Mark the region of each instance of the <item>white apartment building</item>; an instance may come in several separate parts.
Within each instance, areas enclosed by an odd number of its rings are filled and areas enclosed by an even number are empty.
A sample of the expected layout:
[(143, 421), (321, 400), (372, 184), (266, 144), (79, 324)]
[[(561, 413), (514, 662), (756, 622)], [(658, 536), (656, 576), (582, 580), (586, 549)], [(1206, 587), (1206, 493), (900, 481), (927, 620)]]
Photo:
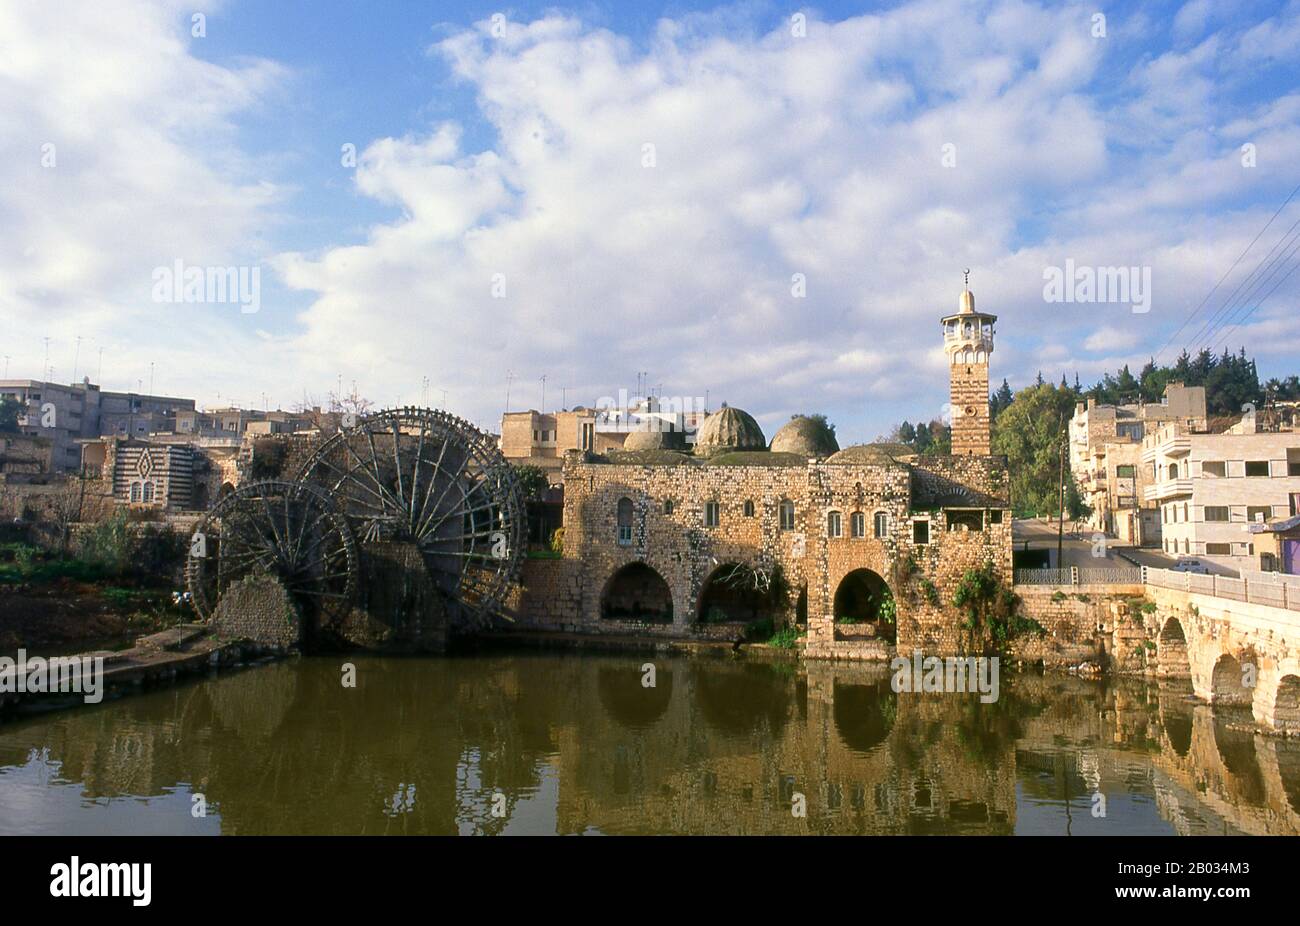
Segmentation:
[(1129, 544), (1154, 547), (1160, 545), (1160, 521), (1145, 493), (1149, 480), (1149, 469), (1141, 465), (1143, 442), (1148, 432), (1174, 421), (1192, 431), (1204, 431), (1208, 427), (1205, 387), (1187, 387), (1177, 382), (1167, 385), (1162, 403), (1140, 403), (1124, 405), (1098, 405), (1094, 398), (1078, 405), (1069, 425), (1069, 445), (1071, 469), (1082, 499), (1092, 510), (1088, 523), (1092, 528), (1108, 533)]
[(1144, 490), (1145, 500), (1159, 507), (1163, 550), (1170, 555), (1193, 556), (1236, 569), (1260, 567), (1255, 535), (1250, 532), (1250, 524), (1286, 519), (1300, 513), (1300, 431), (1255, 432), (1253, 418), (1247, 417), (1228, 433), (1193, 433), (1177, 422), (1164, 425), (1143, 440), (1142, 458), (1150, 483)]

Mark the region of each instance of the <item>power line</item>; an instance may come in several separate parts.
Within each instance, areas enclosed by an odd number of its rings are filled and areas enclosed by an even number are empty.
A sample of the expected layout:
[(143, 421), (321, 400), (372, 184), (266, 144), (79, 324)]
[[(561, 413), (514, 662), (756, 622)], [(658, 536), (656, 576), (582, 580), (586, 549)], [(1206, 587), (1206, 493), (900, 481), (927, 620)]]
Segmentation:
[(1275, 212), (1269, 220), (1223, 275), (1211, 290), (1190, 314), (1157, 353), (1157, 358), (1162, 355), (1214, 294), (1282, 211), (1296, 195), (1300, 190), (1300, 185), (1297, 185)]
[[(1271, 262), (1271, 268), (1266, 274), (1261, 276), (1241, 300), (1224, 319), (1218, 331), (1209, 333), (1204, 345), (1207, 349), (1214, 345), (1210, 343), (1230, 327), (1237, 326), (1258, 308), (1261, 302), (1257, 300), (1252, 308), (1243, 315), (1242, 310), (1247, 308), (1260, 290), (1300, 251), (1300, 243), (1297, 243), (1285, 257), (1280, 255)], [(1294, 267), (1280, 279), (1285, 280), (1295, 268)], [(1276, 285), (1268, 291), (1269, 295), (1276, 289)]]
[(1199, 342), (1210, 340), (1214, 336), (1216, 328), (1220, 328), (1226, 323), (1226, 319), (1239, 310), (1263, 278), (1262, 276), (1244, 293), (1241, 304), (1237, 302), (1237, 297), (1256, 275), (1267, 271), (1273, 267), (1277, 260), (1290, 244), (1288, 240), (1292, 238), (1300, 224), (1299, 218), (1273, 246), (1250, 273), (1242, 280), (1219, 308), (1187, 344), (1189, 352), (1194, 351)]
[[(1300, 269), (1300, 263), (1292, 265), (1291, 269), (1278, 280), (1274, 285), (1239, 321), (1235, 323), (1235, 327), (1239, 327), (1243, 323), (1260, 308), (1276, 289), (1298, 269)], [(1226, 332), (1219, 343), (1226, 342), (1228, 336)], [(1219, 344), (1215, 343), (1214, 349), (1218, 348)]]

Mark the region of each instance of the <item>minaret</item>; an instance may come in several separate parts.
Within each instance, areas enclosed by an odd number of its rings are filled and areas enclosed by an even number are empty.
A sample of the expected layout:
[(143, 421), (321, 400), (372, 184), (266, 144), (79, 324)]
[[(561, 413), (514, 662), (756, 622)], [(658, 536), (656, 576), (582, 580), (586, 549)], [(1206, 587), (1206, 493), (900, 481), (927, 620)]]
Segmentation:
[(968, 284), (970, 270), (965, 270), (966, 285), (960, 297), (958, 313), (942, 317), (945, 351), (950, 361), (950, 386), (952, 453), (956, 455), (989, 455), (991, 451), (988, 365), (993, 346), (995, 316), (975, 311), (975, 300)]

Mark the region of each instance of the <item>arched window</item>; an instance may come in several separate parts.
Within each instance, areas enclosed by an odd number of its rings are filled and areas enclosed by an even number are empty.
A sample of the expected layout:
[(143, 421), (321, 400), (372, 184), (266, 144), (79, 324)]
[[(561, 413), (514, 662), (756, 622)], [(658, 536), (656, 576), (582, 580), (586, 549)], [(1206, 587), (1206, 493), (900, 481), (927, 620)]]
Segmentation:
[(154, 483), (150, 481), (145, 481), (142, 487), (142, 502), (146, 504), (150, 504), (154, 502), (155, 494), (155, 490)]
[(827, 517), (827, 535), (831, 538), (837, 538), (842, 537), (842, 522), (841, 513), (837, 511), (830, 511)]
[(786, 499), (781, 501), (779, 508), (779, 526), (781, 530), (793, 530), (795, 525), (795, 507), (792, 501)]
[(861, 512), (853, 512), (850, 519), (851, 531), (852, 538), (863, 538), (865, 535), (865, 515)]
[(874, 538), (882, 539), (886, 537), (888, 528), (888, 515), (884, 512), (876, 512), (873, 519)]
[(666, 515), (672, 515), (674, 510), (674, 505), (672, 499), (666, 499), (663, 504), (663, 513)]
[(138, 482), (133, 482), (130, 486), (130, 493), (129, 497), (131, 503), (139, 503), (141, 500), (141, 484)]
[(619, 500), (617, 507), (617, 541), (619, 545), (631, 545), (632, 539), (633, 506), (630, 499), (624, 497)]
[(1175, 481), (1178, 477), (1178, 465), (1175, 463), (1169, 465), (1168, 470), (1168, 478)]
[(744, 517), (753, 517), (755, 513), (754, 501), (748, 499), (744, 502), (743, 509), (743, 513)]

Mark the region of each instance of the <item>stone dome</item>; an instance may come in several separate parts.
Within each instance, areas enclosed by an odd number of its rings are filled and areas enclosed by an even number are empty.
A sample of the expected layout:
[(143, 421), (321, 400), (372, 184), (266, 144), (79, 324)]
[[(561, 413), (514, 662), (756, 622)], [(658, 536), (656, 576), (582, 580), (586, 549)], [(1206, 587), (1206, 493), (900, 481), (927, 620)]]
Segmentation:
[(911, 451), (903, 445), (891, 444), (867, 444), (851, 446), (839, 451), (828, 458), (827, 463), (890, 464), (897, 462), (896, 457), (902, 455), (895, 452), (899, 448), (909, 452), (905, 455), (911, 455)]
[(622, 449), (626, 451), (659, 450), (685, 450), (685, 443), (683, 434), (679, 431), (652, 430), (634, 431), (627, 434)]
[(831, 428), (821, 419), (804, 416), (795, 416), (778, 431), (771, 442), (770, 450), (775, 453), (792, 453), (812, 458), (826, 458), (841, 450)]
[(725, 452), (747, 450), (767, 450), (767, 443), (761, 429), (753, 417), (742, 410), (731, 407), (724, 407), (708, 417), (697, 431), (695, 449), (696, 454), (709, 455)]

